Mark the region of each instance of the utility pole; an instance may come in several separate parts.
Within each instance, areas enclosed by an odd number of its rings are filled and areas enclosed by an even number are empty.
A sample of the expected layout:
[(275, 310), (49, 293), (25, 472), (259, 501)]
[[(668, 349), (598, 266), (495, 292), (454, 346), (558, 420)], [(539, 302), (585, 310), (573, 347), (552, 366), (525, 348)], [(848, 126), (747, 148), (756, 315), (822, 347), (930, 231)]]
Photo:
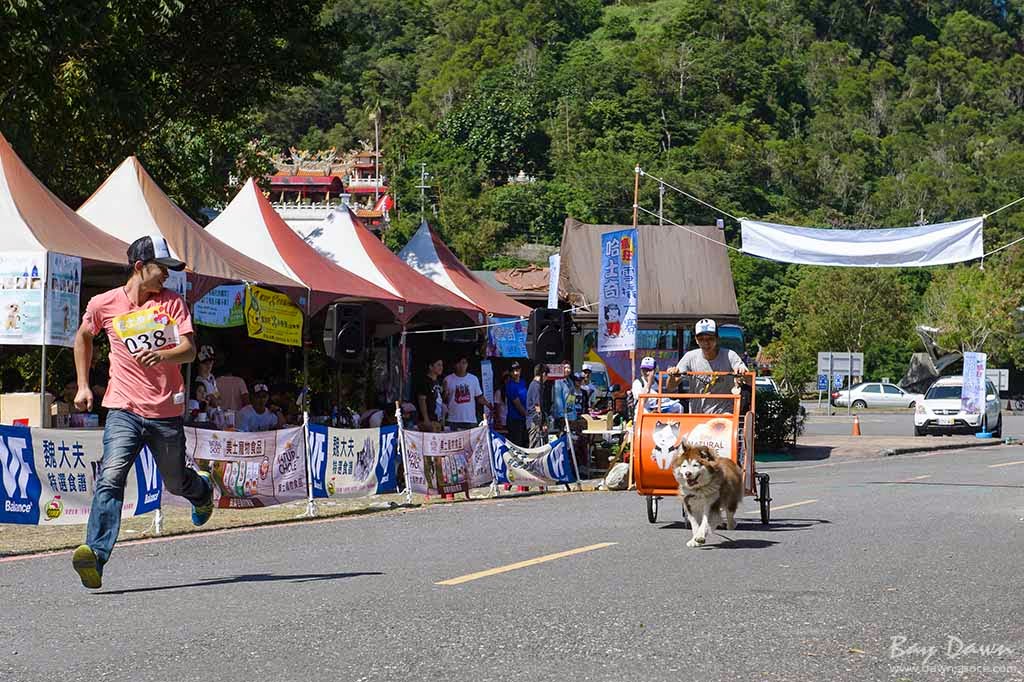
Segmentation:
[(374, 206), (376, 206), (379, 200), (380, 177), (379, 156), (379, 108), (370, 114), (370, 118), (374, 123), (375, 134), (374, 159)]
[(665, 187), (663, 182), (659, 182), (659, 210), (658, 208), (659, 225), (664, 225), (663, 210), (663, 203), (665, 191)]
[(421, 162), (421, 182), (417, 187), (420, 191), (420, 212), (421, 222), (423, 221), (425, 213), (425, 191), (431, 187), (425, 183), (427, 182), (428, 174), (425, 169), (426, 164)]

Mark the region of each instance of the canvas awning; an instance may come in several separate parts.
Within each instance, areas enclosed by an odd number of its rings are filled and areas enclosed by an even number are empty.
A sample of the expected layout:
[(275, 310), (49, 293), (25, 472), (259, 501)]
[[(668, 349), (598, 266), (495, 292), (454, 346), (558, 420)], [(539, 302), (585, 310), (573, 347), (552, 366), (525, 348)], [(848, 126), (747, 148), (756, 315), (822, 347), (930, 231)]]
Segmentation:
[(301, 238), (319, 253), (345, 269), (400, 298), (405, 299), (405, 310), (399, 317), (400, 321), (407, 322), (420, 312), (430, 308), (450, 309), (464, 313), (475, 324), (483, 321), (482, 310), (425, 277), (411, 268), (366, 228), (347, 206), (339, 206), (313, 228), (306, 230), (294, 228)]
[(249, 179), (220, 215), (207, 226), (207, 233), (282, 274), (305, 284), (311, 291), (309, 312), (315, 312), (338, 298), (373, 301), (383, 304), (397, 316), (405, 303), (401, 298), (361, 278), (322, 256), (294, 232), (276, 212), (260, 190), (253, 179)]
[[(713, 226), (686, 226), (686, 230), (675, 226), (640, 225), (638, 229), (639, 274), (638, 291), (639, 323), (684, 322), (707, 317), (723, 322), (738, 322), (739, 313), (727, 250), (719, 244), (724, 238), (722, 231)], [(559, 290), (566, 292), (572, 306), (594, 304), (591, 309), (575, 313), (575, 318), (590, 321), (597, 320), (601, 258), (601, 234), (626, 229), (632, 226), (610, 225), (588, 225), (568, 217), (563, 228)]]
[(196, 300), (216, 285), (226, 282), (251, 282), (279, 288), (297, 301), (306, 295), (306, 286), (241, 253), (207, 233), (170, 200), (134, 156), (123, 161), (77, 212), (103, 231), (128, 243), (147, 234), (163, 234), (175, 257), (186, 263), (193, 283), (190, 299)]
[(7, 251), (50, 251), (83, 258), (86, 262), (126, 265), (128, 244), (104, 232), (76, 213), (45, 187), (19, 158), (4, 137), (0, 134), (0, 246)]
[(412, 238), (398, 255), (416, 271), (426, 276), (444, 288), (492, 315), (502, 317), (528, 317), (531, 309), (479, 281), (429, 227), (425, 219)]

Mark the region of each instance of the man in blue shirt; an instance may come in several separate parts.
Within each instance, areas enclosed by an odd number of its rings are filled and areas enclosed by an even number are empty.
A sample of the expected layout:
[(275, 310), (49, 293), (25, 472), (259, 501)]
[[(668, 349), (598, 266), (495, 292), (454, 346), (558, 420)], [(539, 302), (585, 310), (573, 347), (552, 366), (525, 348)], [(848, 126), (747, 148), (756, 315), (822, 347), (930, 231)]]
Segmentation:
[(519, 362), (513, 362), (510, 369), (510, 377), (503, 388), (508, 411), (507, 420), (509, 440), (523, 448), (527, 446), (527, 428), (526, 424), (527, 412), (526, 408), (527, 396), (527, 386), (521, 375), (521, 367)]

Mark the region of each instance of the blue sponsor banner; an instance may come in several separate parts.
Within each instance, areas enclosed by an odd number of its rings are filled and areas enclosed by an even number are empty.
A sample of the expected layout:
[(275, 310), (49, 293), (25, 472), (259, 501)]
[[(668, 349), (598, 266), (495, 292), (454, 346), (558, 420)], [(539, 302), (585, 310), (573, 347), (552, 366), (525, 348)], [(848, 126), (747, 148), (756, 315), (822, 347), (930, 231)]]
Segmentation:
[(341, 497), (357, 497), (397, 492), (398, 426), (364, 429), (340, 429), (311, 424), (308, 429), (307, 444), (310, 455), (310, 468), (314, 498)]
[(517, 318), (492, 317), (488, 330), (487, 357), (528, 358), (526, 344), (528, 321)]
[[(3, 482), (0, 492), (0, 523), (17, 523), (39, 525), (61, 525), (84, 524), (88, 520), (97, 478), (101, 469), (103, 452), (103, 432), (99, 430), (66, 430), (0, 426), (0, 472)], [(153, 455), (148, 448), (144, 448), (133, 464), (134, 472), (129, 471), (125, 484), (122, 513), (126, 516), (135, 516), (159, 509), (162, 501), (162, 480)]]
[(598, 352), (635, 350), (638, 308), (638, 232), (635, 228), (601, 234), (601, 270), (599, 276)]
[(36, 470), (30, 427), (0, 426), (0, 475), (2, 475), (0, 523), (11, 523), (35, 525), (39, 523), (39, 500), (42, 486)]
[(527, 449), (517, 446), (501, 434), (492, 430), (490, 434), (492, 462), (496, 483), (505, 484), (544, 486), (575, 483), (577, 479), (567, 435), (563, 435), (546, 445), (538, 448)]

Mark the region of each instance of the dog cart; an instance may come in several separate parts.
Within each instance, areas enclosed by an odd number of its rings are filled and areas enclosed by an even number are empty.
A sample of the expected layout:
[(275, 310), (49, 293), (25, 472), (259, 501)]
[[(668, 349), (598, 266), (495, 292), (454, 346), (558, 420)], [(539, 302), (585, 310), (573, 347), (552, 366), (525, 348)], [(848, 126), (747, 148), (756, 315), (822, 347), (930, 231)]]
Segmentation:
[[(685, 438), (690, 443), (705, 445), (713, 449), (718, 457), (728, 457), (739, 465), (743, 473), (744, 495), (753, 497), (759, 503), (761, 522), (768, 525), (770, 518), (770, 479), (768, 473), (756, 473), (754, 453), (756, 399), (755, 372), (744, 373), (750, 390), (750, 404), (747, 412), (741, 413), (743, 397), (739, 389), (729, 394), (681, 393), (661, 393), (662, 381), (659, 376), (659, 393), (636, 396), (637, 411), (634, 423), (631, 463), (633, 479), (638, 493), (645, 497), (648, 521), (654, 524), (657, 520), (660, 500), (665, 497), (679, 496), (679, 485), (671, 471), (670, 461)], [(677, 399), (685, 406), (690, 399), (729, 399), (734, 407), (730, 414), (681, 414), (662, 411), (662, 398)], [(688, 376), (711, 376), (712, 386), (716, 377), (734, 375), (720, 372), (689, 372)], [(657, 399), (656, 410), (647, 410), (647, 399)]]

